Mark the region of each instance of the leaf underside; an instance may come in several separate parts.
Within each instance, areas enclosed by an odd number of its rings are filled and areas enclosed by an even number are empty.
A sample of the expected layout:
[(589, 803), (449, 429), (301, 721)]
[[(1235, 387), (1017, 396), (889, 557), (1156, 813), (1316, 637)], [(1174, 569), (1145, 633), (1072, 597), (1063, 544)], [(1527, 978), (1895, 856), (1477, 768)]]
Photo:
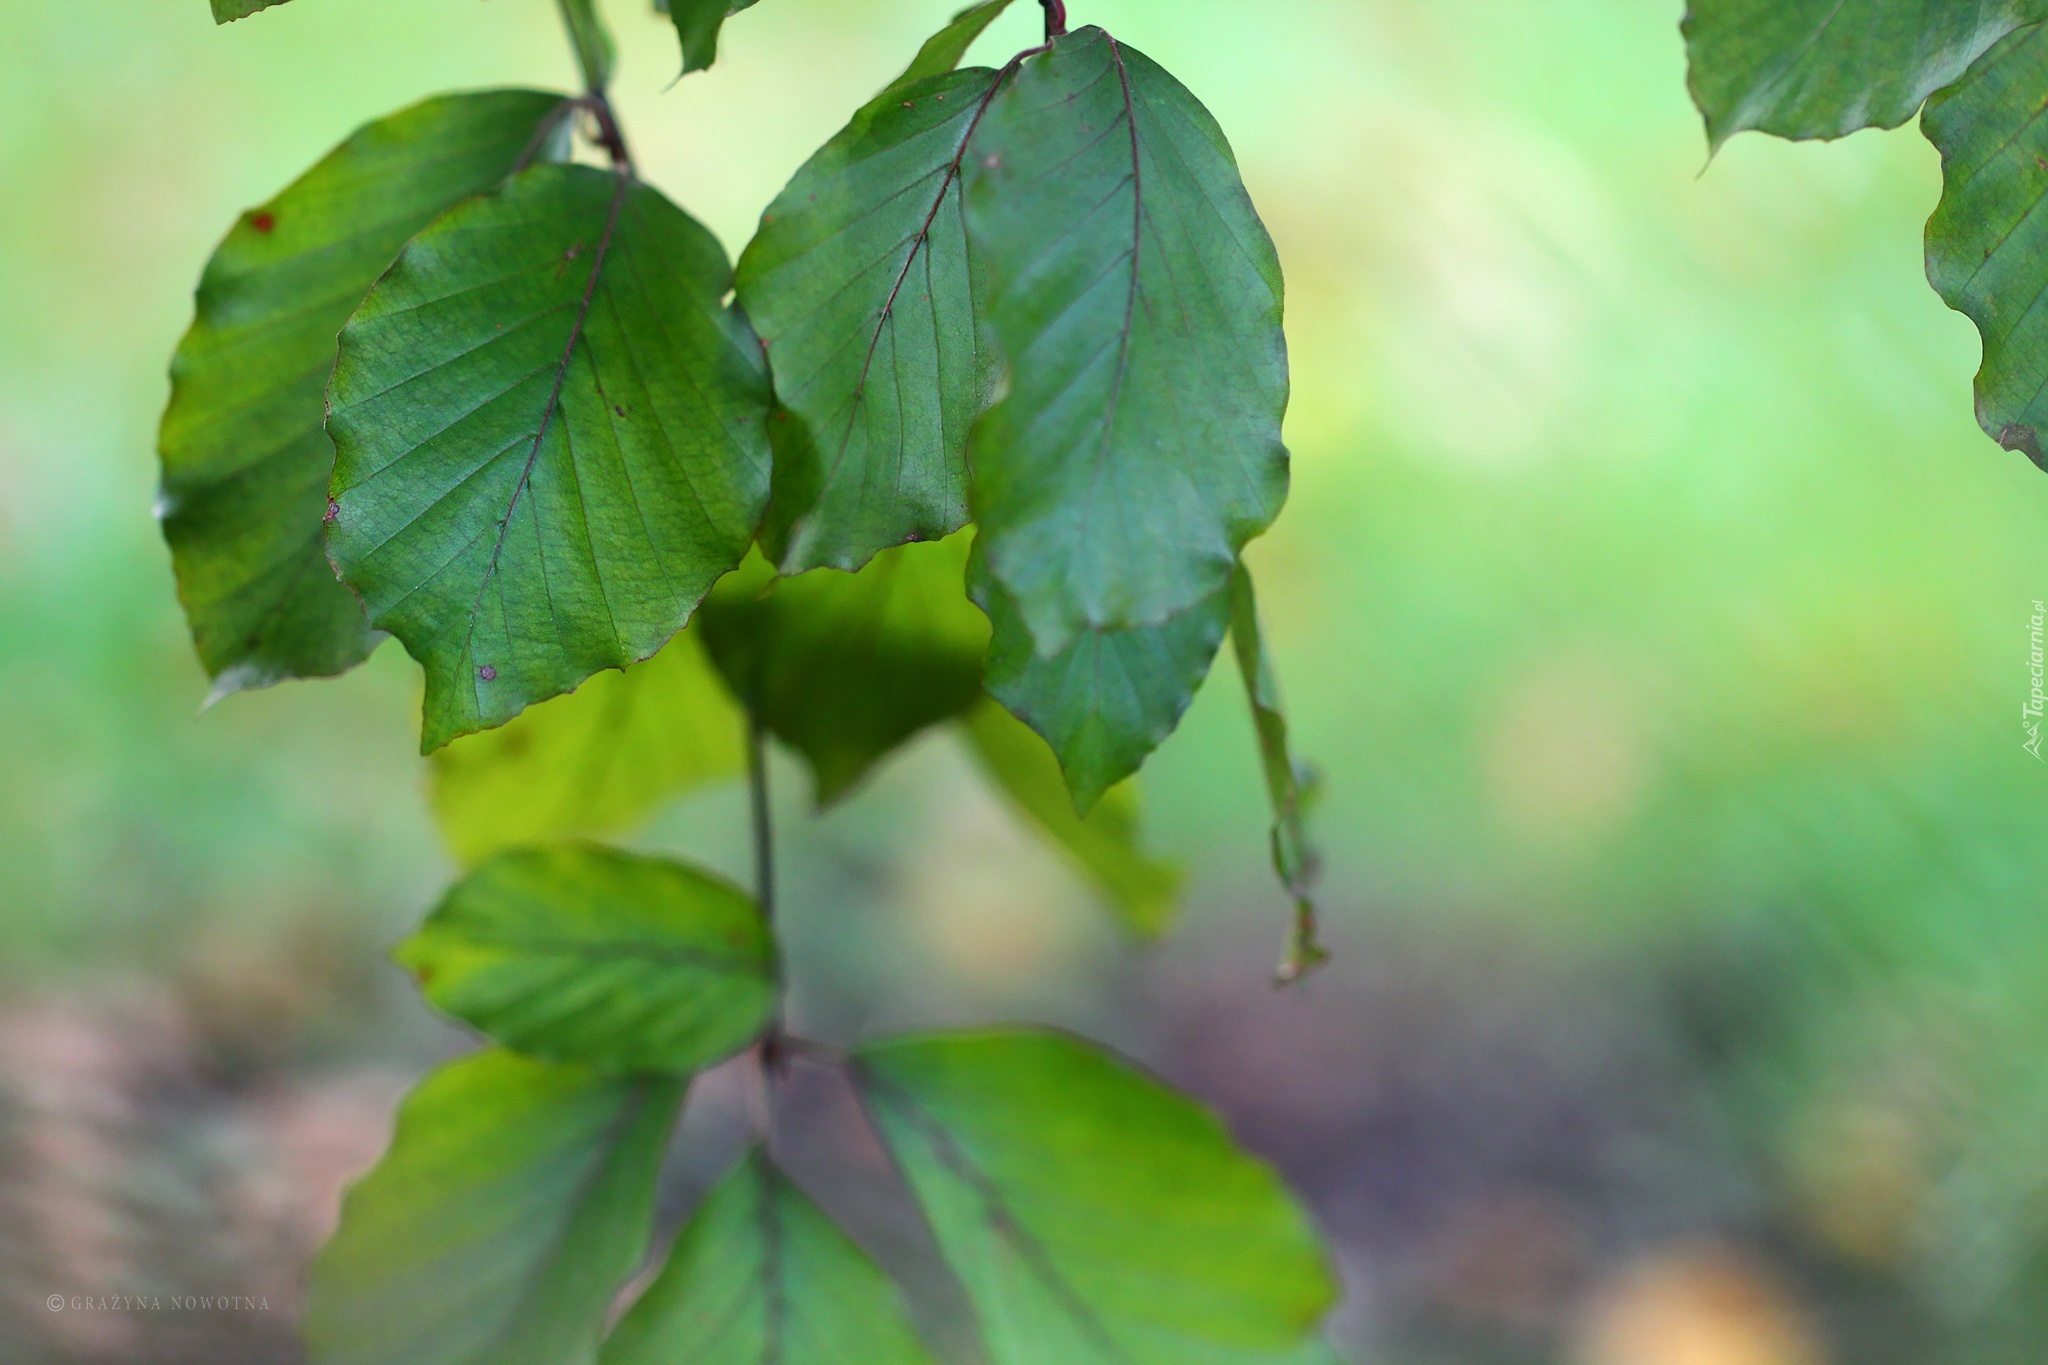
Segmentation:
[(853, 788), (882, 759), (920, 732), (963, 713), (979, 696), (989, 637), (987, 620), (965, 595), (964, 572), (972, 538), (964, 534), (940, 542), (904, 546), (879, 555), (857, 575), (824, 569), (748, 589), (739, 575), (706, 603), (702, 616), (705, 645), (735, 694), (746, 701), (775, 735), (802, 753), (814, 771), (818, 803), (829, 803)]
[(368, 607), (373, 623), (399, 637), (426, 669), (425, 750), (500, 723), (600, 672), (649, 659), (683, 627), (705, 592), (745, 554), (767, 496), (766, 383), (755, 339), (722, 302), (731, 274), (716, 238), (651, 188), (585, 166), (536, 166), (496, 193), (461, 205), (415, 239), (345, 327), (329, 405), (337, 456), (328, 544), (334, 562)]
[(2041, 433), (2048, 424), (2048, 319), (2039, 304), (2048, 287), (2048, 216), (2040, 211), (2048, 195), (2048, 133), (2040, 118), (2042, 92), (2048, 89), (2048, 25), (2036, 25), (2014, 33), (1987, 53), (1960, 83), (1929, 101), (1923, 121), (1924, 133), (1943, 155), (1944, 191), (1927, 231), (1928, 275), (1943, 300), (1976, 323), (1983, 341), (1983, 362), (1976, 381), (1977, 415), (1985, 430), (2005, 448), (2026, 453), (2036, 464), (2048, 469)]
[(1182, 877), (1176, 867), (1149, 857), (1143, 846), (1140, 829), (1140, 802), (1135, 782), (1126, 782), (1104, 792), (1085, 818), (1078, 814), (1056, 758), (1041, 737), (986, 697), (965, 716), (963, 724), (976, 757), (994, 785), (1059, 847), (1100, 891), (1130, 931), (1146, 939), (1162, 936), (1173, 924)]
[(610, 1074), (687, 1075), (737, 1052), (760, 1036), (775, 1009), (775, 956), (765, 919), (749, 897), (724, 882), (675, 862), (574, 845), (513, 851), (493, 859), (454, 887), (419, 932), (396, 953), (432, 1004), (526, 1055), (582, 1064)]
[(950, 535), (968, 521), (966, 440), (989, 386), (988, 365), (977, 342), (961, 196), (961, 161), (997, 76), (979, 69), (942, 75), (874, 101), (810, 160), (771, 206), (738, 266), (738, 296), (768, 348), (777, 388), (774, 492), (763, 542), (786, 573), (825, 567), (856, 570), (885, 547)]
[(982, 417), (970, 439), (974, 507), (990, 572), (1014, 601), (1041, 655), (1057, 654), (1079, 633), (1159, 625), (1223, 590), (1241, 546), (1271, 524), (1286, 496), (1287, 458), (1280, 432), (1289, 390), (1279, 264), (1216, 121), (1177, 81), (1141, 54), (1092, 27), (1063, 37), (1026, 61), (993, 100), (970, 149), (966, 198), (978, 311), (1006, 369), (1005, 396)]
[(856, 1055), (856, 1080), (870, 1113), (977, 1311), (993, 1365), (1272, 1365), (1321, 1356), (1315, 1334), (1335, 1295), (1330, 1272), (1310, 1223), (1273, 1171), (1242, 1153), (1213, 1115), (1077, 1040), (1045, 1033), (1007, 1032), (898, 1040), (870, 1046)]
[(269, 203), (246, 212), (214, 253), (198, 290), (195, 319), (172, 364), (172, 396), (160, 432), (162, 487), (159, 510), (195, 644), (218, 695), (290, 679), (338, 675), (365, 659), (375, 638), (359, 603), (336, 578), (321, 541), (334, 449), (324, 429), (325, 393), (342, 325), (409, 239), (456, 202), (502, 182), (564, 106), (561, 95), (510, 89), (435, 98), (365, 126)]
[(1020, 608), (977, 562), (973, 591), (993, 624), (986, 683), (989, 693), (1043, 737), (1056, 753), (1077, 809), (1087, 814), (1104, 792), (1137, 772), (1146, 758), (1173, 732), (1212, 666), (1230, 622), (1227, 587), (1156, 626), (1079, 632), (1059, 651), (1048, 656), (1037, 652)]
[(316, 1258), (309, 1277), (305, 1332), (312, 1365), (568, 1365), (593, 1361), (614, 1295), (647, 1254), (657, 1173), (683, 1092), (675, 1082), (606, 1080), (586, 1071), (489, 1050), (429, 1075), (402, 1105), (390, 1151), (346, 1197), (339, 1230)]
[(625, 670), (601, 672), (572, 694), (535, 706), (502, 728), (459, 739), (433, 756), (432, 805), (445, 841), (458, 860), (469, 866), (504, 848), (577, 836), (608, 835), (630, 831), (667, 801), (695, 788), (738, 777), (745, 771), (744, 719), (711, 665), (694, 624), (650, 660)]
[(1791, 139), (1833, 139), (1868, 127), (1895, 128), (1910, 120), (1929, 96), (1958, 78), (1984, 52), (2017, 27), (2048, 17), (2047, 0), (1694, 0), (1684, 22), (1692, 92), (1716, 148), (1737, 132), (1752, 129)]
[(715, 1187), (681, 1235), (658, 1276), (621, 1322), (602, 1355), (602, 1365), (924, 1365), (928, 1362), (896, 1289), (876, 1265), (757, 1150)]

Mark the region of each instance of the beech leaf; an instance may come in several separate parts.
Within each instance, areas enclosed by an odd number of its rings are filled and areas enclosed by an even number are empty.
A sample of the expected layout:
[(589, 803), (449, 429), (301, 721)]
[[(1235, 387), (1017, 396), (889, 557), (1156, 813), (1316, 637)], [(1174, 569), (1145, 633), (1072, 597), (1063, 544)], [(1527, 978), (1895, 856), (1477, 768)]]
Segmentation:
[(2048, 0), (1691, 0), (1684, 23), (1692, 92), (1716, 149), (1737, 132), (1752, 129), (1791, 139), (1832, 139), (1869, 127), (1895, 128), (1910, 120), (1932, 93), (1957, 79), (1986, 50), (2017, 27), (2048, 17)]
[(737, 777), (745, 771), (745, 720), (704, 652), (699, 629), (693, 625), (648, 662), (598, 674), (573, 693), (534, 707), (499, 729), (461, 738), (433, 755), (432, 804), (442, 835), (457, 859), (470, 866), (505, 848), (566, 838), (628, 832), (670, 799), (697, 787)]
[(1935, 96), (1927, 105), (1922, 128), (1942, 155), (1944, 191), (1927, 231), (1927, 274), (1944, 301), (1973, 320), (1982, 336), (1983, 358), (1976, 382), (1977, 415), (1985, 430), (2005, 448), (2021, 452), (2048, 469), (2041, 432), (2048, 423), (2048, 322), (2037, 305), (2048, 284), (2048, 223), (2040, 209), (2048, 194), (2048, 134), (2040, 119), (2042, 90), (2048, 89), (2048, 24), (2017, 31), (1985, 55), (1961, 82)]
[(744, 1049), (767, 1027), (776, 1006), (776, 956), (765, 919), (748, 895), (713, 876), (671, 861), (575, 845), (512, 851), (495, 858), (458, 883), (396, 957), (417, 976), (428, 1001), (519, 1052), (551, 1060), (580, 1063), (608, 1073), (686, 1075)]
[(621, 1322), (602, 1354), (606, 1365), (928, 1365), (898, 1292), (878, 1267), (757, 1149), (715, 1187), (677, 1240), (661, 1272)]
[(989, 387), (989, 368), (977, 340), (961, 199), (961, 161), (998, 76), (976, 68), (889, 91), (863, 109), (801, 169), (770, 207), (738, 266), (738, 295), (768, 349), (777, 389), (774, 492), (763, 545), (786, 573), (824, 567), (857, 570), (880, 550), (910, 541), (939, 539), (968, 522), (966, 441)]
[(1015, 603), (1040, 655), (1057, 654), (1081, 633), (1157, 626), (1224, 590), (1240, 547), (1271, 524), (1286, 497), (1288, 462), (1280, 431), (1289, 392), (1280, 267), (1220, 128), (1184, 86), (1141, 54), (1092, 26), (1060, 38), (1027, 60), (993, 100), (970, 148), (967, 205), (978, 308), (1005, 366), (1006, 390), (972, 432), (973, 502), (989, 570)]
[(1211, 668), (1229, 624), (1229, 592), (1217, 592), (1155, 626), (1079, 632), (1051, 656), (1038, 653), (1022, 613), (1008, 594), (983, 571), (973, 575), (974, 593), (993, 623), (986, 684), (991, 695), (1045, 738), (1058, 758), (1077, 809), (1086, 815), (1103, 793), (1137, 772), (1146, 758), (1173, 732)]
[(972, 537), (963, 534), (941, 542), (904, 546), (881, 554), (856, 575), (829, 569), (785, 579), (737, 576), (706, 603), (702, 623), (707, 648), (733, 690), (775, 735), (803, 754), (814, 771), (818, 803), (827, 804), (853, 788), (878, 762), (922, 731), (963, 713), (980, 696), (989, 622), (965, 595), (964, 574)]
[(378, 626), (399, 637), (426, 669), (425, 750), (505, 721), (599, 672), (650, 658), (684, 626), (706, 591), (744, 555), (767, 493), (766, 383), (755, 338), (722, 301), (732, 281), (724, 252), (711, 234), (651, 188), (586, 166), (538, 166), (448, 214), (412, 242), (344, 329), (329, 407), (337, 458), (328, 542), (333, 559)]
[(613, 1300), (648, 1252), (657, 1175), (683, 1092), (674, 1081), (608, 1080), (591, 1072), (492, 1050), (451, 1064), (427, 1077), (402, 1105), (390, 1150), (346, 1196), (338, 1231), (310, 1269), (305, 1331), (312, 1365), (591, 1365)]
[(1240, 1151), (1217, 1118), (1163, 1085), (1077, 1039), (1021, 1030), (887, 1041), (860, 1050), (853, 1067), (860, 1094), (979, 1315), (992, 1365), (1268, 1365), (1322, 1356), (1315, 1335), (1336, 1294), (1328, 1262), (1310, 1221), (1272, 1170)]
[(195, 319), (172, 362), (172, 395), (159, 433), (162, 477), (159, 511), (197, 650), (218, 695), (290, 679), (337, 675), (363, 661), (376, 639), (358, 601), (336, 578), (321, 541), (335, 450), (325, 431), (325, 393), (341, 327), (408, 240), (453, 204), (505, 180), (567, 111), (561, 95), (507, 89), (435, 98), (364, 126), (275, 198), (244, 214), (210, 259), (197, 294)]
[(1318, 786), (1317, 777), (1294, 757), (1276, 672), (1266, 647), (1252, 577), (1241, 565), (1235, 574), (1231, 596), (1232, 640), (1253, 716), (1268, 792), (1276, 816), (1270, 838), (1274, 869), (1295, 905), (1292, 930), (1278, 975), (1283, 984), (1297, 980), (1328, 960), (1329, 954), (1321, 942), (1314, 893), (1320, 874), (1320, 857), (1310, 841), (1305, 820)]
[(962, 721), (973, 750), (994, 785), (1019, 810), (1033, 821), (1100, 891), (1131, 932), (1145, 938), (1159, 938), (1173, 925), (1182, 878), (1177, 868), (1147, 856), (1140, 834), (1140, 804), (1135, 782), (1126, 782), (1105, 791), (1085, 818), (1077, 813), (1057, 759), (1041, 737), (992, 700), (984, 697)]
[(677, 29), (682, 48), (684, 75), (707, 69), (716, 62), (723, 25), (727, 18), (753, 6), (758, 0), (657, 0), (657, 8), (668, 12)]
[(1012, 0), (983, 0), (960, 11), (938, 32), (926, 42), (910, 66), (882, 93), (884, 99), (925, 81), (952, 71), (957, 67), (973, 44), (1011, 5)]

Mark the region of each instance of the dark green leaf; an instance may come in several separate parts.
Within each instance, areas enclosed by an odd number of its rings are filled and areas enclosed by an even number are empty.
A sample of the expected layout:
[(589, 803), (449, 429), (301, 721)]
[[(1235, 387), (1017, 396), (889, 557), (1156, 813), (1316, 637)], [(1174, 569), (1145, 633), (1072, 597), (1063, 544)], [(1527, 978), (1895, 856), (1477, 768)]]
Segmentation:
[(883, 92), (882, 98), (902, 98), (901, 92), (922, 82), (954, 71), (973, 44), (1010, 5), (1013, 0), (983, 0), (958, 12), (948, 24), (927, 41), (908, 69)]
[(881, 1043), (859, 1052), (854, 1073), (869, 1109), (980, 1316), (993, 1365), (1269, 1365), (1315, 1351), (1314, 1333), (1335, 1297), (1329, 1267), (1310, 1222), (1272, 1170), (1242, 1153), (1215, 1117), (1155, 1081), (1068, 1037), (1023, 1032), (948, 1036)]
[(198, 291), (196, 317), (172, 364), (172, 398), (162, 423), (160, 512), (195, 644), (219, 694), (294, 678), (338, 675), (366, 658), (374, 638), (359, 603), (335, 577), (321, 542), (334, 449), (324, 430), (324, 396), (341, 326), (410, 237), (455, 203), (503, 181), (565, 111), (561, 96), (516, 90), (439, 97), (363, 127), (271, 202), (245, 213), (211, 258)]
[(1736, 133), (1750, 128), (1792, 139), (1836, 138), (1867, 127), (1893, 128), (1912, 118), (1930, 94), (1958, 78), (1976, 58), (2016, 27), (2048, 16), (2048, 0), (1691, 0), (1684, 24), (1693, 94), (1715, 148)]
[(608, 87), (616, 64), (616, 43), (596, 7), (596, 0), (560, 0), (559, 7), (588, 90), (601, 93)]
[(987, 665), (987, 690), (1046, 739), (1059, 759), (1077, 809), (1087, 813), (1105, 791), (1132, 775), (1173, 731), (1209, 671), (1229, 625), (1229, 592), (1218, 592), (1156, 626), (1079, 632), (1057, 652), (1046, 656), (1034, 650), (1029, 629), (1012, 599), (977, 565), (973, 590), (994, 625)]
[(1307, 835), (1306, 816), (1317, 786), (1314, 775), (1294, 758), (1276, 673), (1264, 643), (1253, 581), (1248, 571), (1240, 565), (1234, 577), (1231, 601), (1233, 643), (1253, 714), (1267, 786), (1276, 817), (1270, 839), (1275, 869), (1295, 905), (1293, 927), (1278, 977), (1284, 982), (1295, 981), (1329, 959), (1321, 942), (1313, 896), (1321, 862)]
[(1930, 100), (1922, 126), (1943, 157), (1944, 193), (1927, 232), (1928, 275), (1944, 301), (1976, 322), (1983, 341), (1983, 363), (1977, 378), (1977, 414), (1984, 428), (2005, 448), (2021, 452), (2048, 469), (2041, 433), (2048, 420), (2048, 319), (2036, 305), (2048, 286), (2048, 219), (2039, 211), (2048, 194), (2048, 132), (2040, 117), (2043, 92), (2048, 90), (2048, 24), (2019, 30), (1990, 51), (1961, 82)]
[(685, 75), (707, 69), (715, 63), (723, 24), (727, 18), (751, 7), (758, 0), (667, 0), (658, 6), (668, 11), (677, 28), (682, 48)]
[(705, 592), (745, 554), (767, 494), (766, 383), (757, 344), (742, 321), (721, 304), (732, 278), (717, 239), (652, 189), (586, 166), (540, 166), (518, 175), (499, 192), (461, 205), (414, 240), (343, 330), (328, 422), (338, 450), (329, 552), (378, 625), (399, 637), (427, 671), (424, 748), (495, 725), (599, 672), (650, 658), (682, 628)]
[(941, 542), (906, 546), (880, 554), (858, 575), (824, 569), (795, 578), (767, 581), (765, 571), (750, 589), (739, 575), (707, 602), (702, 616), (706, 646), (730, 685), (776, 735), (802, 753), (814, 769), (819, 803), (828, 803), (854, 786), (876, 763), (919, 732), (964, 712), (980, 696), (983, 658), (988, 646), (988, 621), (965, 596), (964, 569), (972, 539), (966, 533)]
[(759, 1152), (753, 1152), (713, 1190), (678, 1240), (662, 1272), (620, 1324), (604, 1351), (603, 1365), (923, 1365), (926, 1361), (898, 1293), (882, 1272)]
[(398, 949), (398, 960), (417, 975), (428, 1001), (521, 1053), (558, 1061), (581, 1063), (609, 1073), (687, 1075), (752, 1043), (774, 1015), (777, 968), (768, 926), (750, 897), (722, 881), (678, 863), (580, 845), (506, 852), (455, 885), (419, 932)]
[(744, 720), (706, 656), (695, 626), (677, 637), (653, 659), (620, 672), (601, 672), (575, 692), (531, 709), (500, 729), (459, 739), (433, 756), (433, 806), (442, 834), (456, 857), (467, 866), (507, 847), (630, 830), (669, 799), (693, 788), (739, 776), (744, 770)]
[(1166, 71), (1094, 27), (1064, 37), (1025, 63), (992, 103), (972, 146), (967, 204), (980, 313), (1008, 369), (1007, 393), (973, 431), (974, 506), (990, 571), (1014, 601), (1041, 655), (1055, 654), (1084, 632), (1158, 625), (1225, 590), (1238, 549), (1272, 522), (1286, 496), (1287, 458), (1279, 431), (1289, 392), (1279, 264), (1213, 117)]
[(772, 430), (776, 449), (774, 496), (763, 543), (787, 573), (823, 567), (858, 569), (882, 548), (950, 535), (967, 524), (966, 440), (988, 386), (988, 367), (977, 341), (960, 198), (960, 162), (997, 75), (980, 69), (949, 75), (877, 99), (811, 159), (770, 207), (739, 265), (739, 298), (769, 349), (780, 404)]
[(401, 1107), (394, 1141), (382, 1162), (346, 1196), (339, 1231), (317, 1257), (310, 1274), (305, 1330), (312, 1365), (588, 1365), (594, 1358), (614, 1295), (645, 1258), (650, 1237), (655, 1180), (682, 1096), (673, 1081), (610, 1081), (585, 1071), (491, 1051), (449, 1065), (426, 1079)]
[(976, 755), (997, 787), (1060, 846), (1101, 891), (1132, 931), (1149, 938), (1165, 934), (1175, 916), (1181, 877), (1176, 868), (1146, 856), (1140, 835), (1138, 795), (1134, 781), (1107, 790), (1085, 818), (1078, 815), (1056, 757), (1039, 736), (989, 698), (969, 711), (964, 723)]
[(246, 17), (263, 9), (287, 2), (287, 0), (211, 0), (212, 14), (217, 24), (223, 24)]

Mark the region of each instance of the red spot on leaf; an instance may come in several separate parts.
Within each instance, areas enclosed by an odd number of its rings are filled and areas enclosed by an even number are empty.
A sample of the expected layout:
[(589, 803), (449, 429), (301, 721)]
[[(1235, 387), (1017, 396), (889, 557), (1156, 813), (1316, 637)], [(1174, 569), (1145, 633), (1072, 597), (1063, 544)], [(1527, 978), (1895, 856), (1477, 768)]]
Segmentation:
[(479, 676), (482, 681), (487, 682), (495, 681), (497, 675), (497, 671), (493, 666), (485, 665), (479, 669)]
[(329, 499), (323, 521), (327, 524), (331, 524), (337, 521), (340, 509), (338, 504), (334, 499)]
[(274, 214), (268, 211), (259, 211), (251, 217), (250, 223), (253, 229), (259, 233), (268, 234), (273, 230), (276, 224), (276, 219)]

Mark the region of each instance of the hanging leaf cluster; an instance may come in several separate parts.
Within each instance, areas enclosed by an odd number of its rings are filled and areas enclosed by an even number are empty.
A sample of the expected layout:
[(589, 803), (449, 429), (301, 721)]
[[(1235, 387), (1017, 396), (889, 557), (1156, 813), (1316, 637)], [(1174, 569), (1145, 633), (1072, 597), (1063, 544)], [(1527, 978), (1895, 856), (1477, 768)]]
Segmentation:
[[(1285, 502), (1288, 375), (1282, 270), (1219, 124), (1185, 87), (1134, 47), (1045, 0), (1046, 40), (994, 68), (961, 65), (1011, 0), (963, 10), (790, 181), (739, 258), (639, 172), (607, 93), (616, 47), (594, 0), (558, 0), (584, 89), (443, 95), (369, 124), (233, 228), (207, 265), (161, 430), (162, 520), (197, 649), (219, 693), (347, 672), (389, 635), (421, 665), (437, 819), (467, 873), (397, 955), (430, 1003), (492, 1045), (431, 1075), (405, 1102), (385, 1160), (355, 1188), (311, 1279), (306, 1335), (317, 1365), (923, 1361), (927, 1354), (896, 1284), (776, 1160), (772, 1096), (790, 1065), (830, 1065), (851, 1085), (977, 1317), (993, 1365), (1298, 1365), (1328, 1359), (1318, 1333), (1334, 1292), (1315, 1232), (1285, 1188), (1200, 1108), (1089, 1043), (1034, 1029), (825, 1045), (789, 1035), (773, 906), (764, 742), (777, 740), (809, 765), (820, 804), (842, 799), (913, 738), (950, 727), (1007, 804), (1060, 850), (1140, 936), (1170, 926), (1180, 877), (1143, 848), (1134, 775), (1171, 733), (1232, 635), (1274, 809), (1273, 860), (1295, 909), (1283, 979), (1320, 962), (1305, 814), (1314, 783), (1293, 755), (1243, 553)], [(757, 1145), (711, 1194), (649, 1277), (657, 1176), (693, 1076), (748, 1053), (772, 1099)], [(684, 791), (750, 775), (761, 880), (753, 895), (697, 868), (602, 847)], [(710, 67), (743, 0), (664, 0), (687, 73)], [(222, 23), (284, 0), (211, 0)]]
[(2036, 210), (2048, 194), (2048, 135), (2039, 118), (2048, 80), (2048, 0), (1692, 0), (1685, 22), (1691, 86), (1714, 146), (1748, 128), (1791, 139), (1834, 139), (1865, 128), (1895, 128), (1919, 114), (1923, 133), (1942, 155), (1943, 192), (1926, 233), (1927, 276), (1944, 301), (1975, 323), (1983, 342), (1983, 363), (1976, 382), (1976, 415), (1987, 434), (2048, 469), (2048, 322), (2035, 305), (2048, 287), (2048, 224)]

